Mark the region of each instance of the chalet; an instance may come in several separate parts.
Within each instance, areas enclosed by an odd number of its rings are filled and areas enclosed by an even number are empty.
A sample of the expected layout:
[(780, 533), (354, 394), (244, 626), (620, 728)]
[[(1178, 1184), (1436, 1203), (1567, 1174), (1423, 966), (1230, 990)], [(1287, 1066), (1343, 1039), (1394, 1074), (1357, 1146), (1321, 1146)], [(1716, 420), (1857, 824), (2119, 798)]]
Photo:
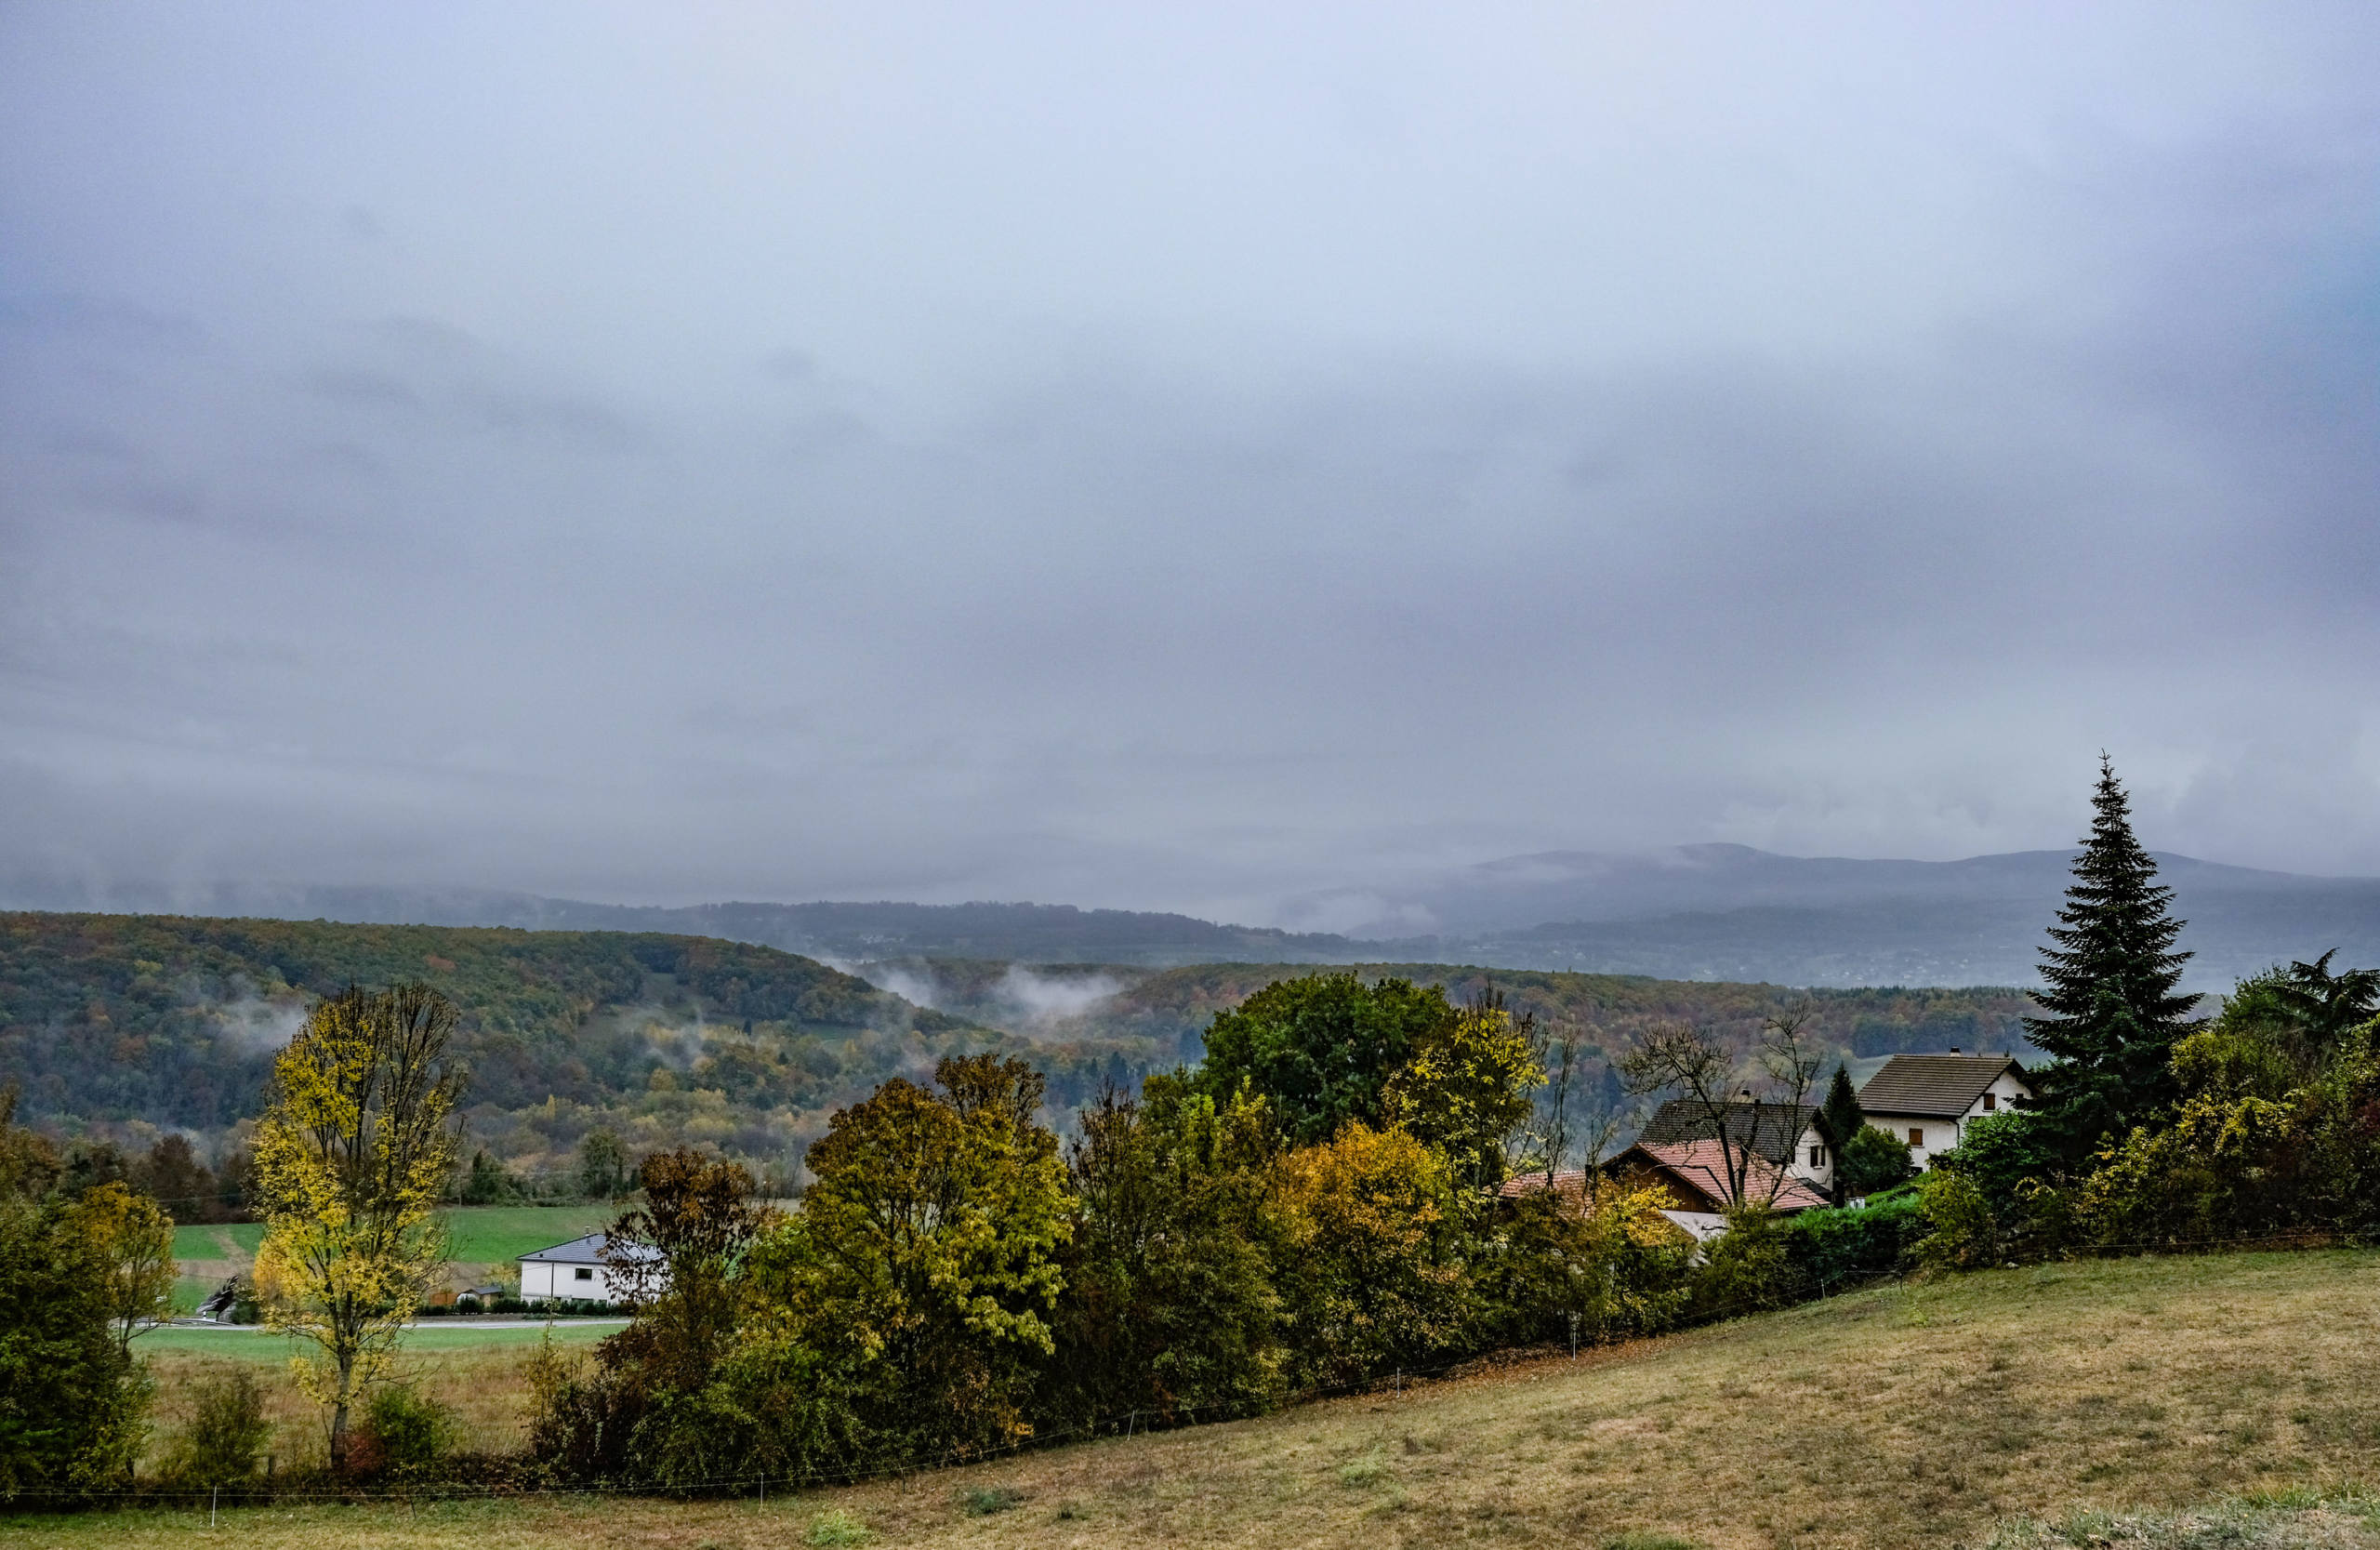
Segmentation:
[[(1657, 1188), (1671, 1199), (1661, 1214), (1699, 1239), (1709, 1239), (1726, 1230), (1725, 1212), (1737, 1199), (1728, 1159), (1715, 1136), (1672, 1142), (1640, 1140), (1600, 1165), (1605, 1176), (1626, 1186)], [(1755, 1151), (1747, 1158), (1739, 1150), (1734, 1163), (1744, 1172), (1742, 1197), (1755, 1202), (1765, 1201), (1778, 1212), (1791, 1213), (1830, 1204), (1821, 1187)]]
[[(1728, 1162), (1714, 1137), (1696, 1141), (1641, 1141), (1601, 1165), (1604, 1178), (1630, 1188), (1655, 1188), (1670, 1198), (1661, 1213), (1702, 1241), (1728, 1230), (1728, 1208), (1736, 1194), (1728, 1184)], [(1828, 1202), (1822, 1189), (1755, 1152), (1749, 1161), (1738, 1151), (1738, 1167), (1744, 1167), (1744, 1195), (1789, 1214)], [(1515, 1173), (1496, 1193), (1508, 1201), (1548, 1188), (1545, 1173)], [(1566, 1169), (1551, 1177), (1555, 1193), (1576, 1199), (1588, 1188), (1588, 1174), (1580, 1169)]]
[(661, 1257), (658, 1250), (642, 1244), (612, 1242), (601, 1232), (521, 1256), (521, 1297), (525, 1301), (580, 1299), (606, 1303), (622, 1300), (626, 1290), (618, 1266), (624, 1259), (649, 1263)]
[(1908, 1142), (1913, 1164), (1924, 1170), (1935, 1155), (1958, 1146), (1969, 1120), (2030, 1105), (2036, 1093), (2023, 1066), (2011, 1055), (1967, 1054), (1955, 1051), (1946, 1054), (1896, 1054), (1887, 1059), (1858, 1088), (1858, 1101), (1869, 1124)]
[(1756, 1155), (1813, 1186), (1822, 1194), (1831, 1190), (1834, 1170), (1832, 1148), (1818, 1121), (1816, 1107), (1756, 1101), (1747, 1093), (1728, 1103), (1719, 1116), (1713, 1116), (1707, 1106), (1689, 1099), (1674, 1099), (1660, 1105), (1637, 1137), (1639, 1142), (1664, 1145), (1718, 1138), (1724, 1122), (1726, 1137), (1739, 1147), (1748, 1145)]

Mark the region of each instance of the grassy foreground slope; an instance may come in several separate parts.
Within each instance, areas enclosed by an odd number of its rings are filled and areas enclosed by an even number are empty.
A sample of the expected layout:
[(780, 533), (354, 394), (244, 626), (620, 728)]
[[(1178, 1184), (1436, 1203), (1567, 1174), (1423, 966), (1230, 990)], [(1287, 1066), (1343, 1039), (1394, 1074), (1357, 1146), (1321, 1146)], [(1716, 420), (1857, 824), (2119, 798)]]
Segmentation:
[[(2349, 1494), (2380, 1479), (2380, 1252), (2336, 1252), (2097, 1263), (1985, 1273), (1926, 1285), (1893, 1286), (1580, 1358), (1537, 1357), (1407, 1390), (1326, 1401), (1247, 1422), (1064, 1447), (971, 1468), (757, 1502), (557, 1497), (525, 1502), (243, 1511), (225, 1525), (258, 1550), (363, 1535), (371, 1544), (502, 1550), (559, 1543), (776, 1547), (802, 1543), (823, 1514), (846, 1514), (883, 1546), (1413, 1546), (1465, 1543), (1798, 1547), (2090, 1543), (2032, 1529), (2096, 1511), (2174, 1512), (2259, 1493)], [(188, 1536), (204, 1512), (18, 1519), (0, 1524), (0, 1544), (160, 1543)], [(2380, 1545), (2380, 1524), (2360, 1508), (2234, 1517), (2249, 1537), (2176, 1536), (2150, 1543)]]

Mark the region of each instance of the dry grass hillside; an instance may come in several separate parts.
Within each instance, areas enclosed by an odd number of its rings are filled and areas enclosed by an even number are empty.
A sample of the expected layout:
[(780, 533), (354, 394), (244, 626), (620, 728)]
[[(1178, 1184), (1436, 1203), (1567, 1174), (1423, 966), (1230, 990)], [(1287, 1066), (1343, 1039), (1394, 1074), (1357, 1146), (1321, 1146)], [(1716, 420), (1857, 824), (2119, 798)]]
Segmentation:
[[(2366, 1494), (2380, 1470), (2380, 1252), (2340, 1252), (2066, 1265), (1891, 1287), (1580, 1358), (1535, 1357), (1406, 1392), (1322, 1402), (1250, 1422), (1061, 1448), (971, 1468), (756, 1502), (681, 1503), (566, 1496), (500, 1504), (281, 1509), (226, 1516), (226, 1530), (255, 1550), (325, 1543), (502, 1550), (550, 1543), (740, 1547), (867, 1543), (884, 1546), (1387, 1546), (1490, 1543), (1651, 1547), (2167, 1544), (2380, 1546), (2380, 1512)], [(0, 1526), (0, 1545), (178, 1543), (204, 1530), (204, 1511), (14, 1520)]]

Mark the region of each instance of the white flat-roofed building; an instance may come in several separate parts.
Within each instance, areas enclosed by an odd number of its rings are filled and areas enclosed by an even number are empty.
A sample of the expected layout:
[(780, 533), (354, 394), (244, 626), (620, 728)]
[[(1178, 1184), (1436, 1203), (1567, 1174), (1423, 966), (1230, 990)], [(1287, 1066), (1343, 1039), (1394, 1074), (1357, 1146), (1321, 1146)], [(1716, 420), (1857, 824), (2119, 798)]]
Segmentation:
[(598, 1233), (521, 1256), (521, 1297), (526, 1301), (577, 1299), (613, 1303), (626, 1295), (616, 1265), (606, 1260), (631, 1259), (649, 1262), (660, 1257), (658, 1251), (647, 1245), (627, 1242), (613, 1247), (605, 1234)]

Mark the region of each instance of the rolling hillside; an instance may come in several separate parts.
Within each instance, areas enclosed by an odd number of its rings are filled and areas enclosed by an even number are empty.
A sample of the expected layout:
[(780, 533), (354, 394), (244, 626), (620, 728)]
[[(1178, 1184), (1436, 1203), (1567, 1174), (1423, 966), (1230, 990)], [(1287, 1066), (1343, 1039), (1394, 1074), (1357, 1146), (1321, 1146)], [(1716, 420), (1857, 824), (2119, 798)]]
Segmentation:
[(348, 986), (419, 978), (448, 993), (463, 1012), (456, 1050), (471, 1068), (470, 1118), (476, 1140), (515, 1159), (551, 1161), (599, 1123), (632, 1140), (704, 1139), (760, 1160), (781, 1160), (832, 1106), (945, 1051), (998, 1045), (1005, 1036), (946, 1013), (917, 1007), (854, 976), (764, 947), (660, 934), (570, 933), (243, 920), (0, 914), (0, 1081), (21, 1084), (24, 1117), (71, 1130), (91, 1125), (223, 1133), (256, 1112), (274, 1051), (297, 1029), (310, 999)]
[[(1049, 1075), (1050, 1117), (1060, 1123), (1105, 1080), (1132, 1085), (1143, 1073), (1197, 1060), (1211, 1015), (1275, 979), (1316, 972), (1303, 962), (1204, 964), (1160, 970), (1127, 964), (1028, 965), (992, 960), (906, 959), (862, 965), (866, 978), (765, 947), (683, 935), (162, 917), (0, 914), (0, 1082), (21, 1085), (25, 1118), (68, 1133), (90, 1130), (139, 1146), (167, 1128), (193, 1133), (212, 1154), (232, 1146), (260, 1100), (272, 1053), (297, 1029), (310, 998), (345, 987), (418, 977), (446, 991), (464, 1013), (456, 1051), (469, 1065), (471, 1139), (527, 1175), (566, 1171), (579, 1139), (597, 1127), (613, 1129), (632, 1150), (694, 1141), (720, 1147), (786, 1181), (829, 1113), (894, 1073), (925, 1071), (939, 1053), (997, 1047), (1025, 1052)], [(1517, 1006), (1584, 1029), (1590, 1080), (1632, 1031), (1665, 1018), (1707, 1023), (1747, 1041), (1762, 1015), (1792, 995), (1781, 987), (1421, 963), (1367, 964), (1361, 972), (1442, 983), (1459, 999), (1497, 987)], [(1816, 1031), (1840, 1053), (1873, 1054), (1911, 1048), (2013, 1046), (2027, 1002), (2017, 991), (1820, 991)]]
[[(1317, 972), (1315, 965), (1289, 963), (1203, 964), (1157, 971), (1095, 964), (1027, 965), (909, 959), (857, 965), (860, 974), (919, 1000), (1062, 1047), (1070, 1043), (1128, 1051), (1139, 1060), (1161, 1065), (1198, 1059), (1202, 1035), (1214, 1014), (1274, 981)], [(1368, 962), (1346, 966), (1368, 978), (1388, 975), (1443, 985), (1457, 1000), (1499, 990), (1515, 1011), (1532, 1011), (1551, 1024), (1577, 1023), (1594, 1054), (1620, 1048), (1634, 1031), (1666, 1020), (1710, 1025), (1748, 1043), (1764, 1015), (1805, 994), (1780, 985), (1688, 981), (1432, 962)], [(2019, 1049), (2030, 999), (2017, 989), (1982, 987), (1960, 989), (1852, 989), (1806, 992), (1814, 1031), (1825, 1045), (1845, 1054), (1872, 1055), (1912, 1050)]]

